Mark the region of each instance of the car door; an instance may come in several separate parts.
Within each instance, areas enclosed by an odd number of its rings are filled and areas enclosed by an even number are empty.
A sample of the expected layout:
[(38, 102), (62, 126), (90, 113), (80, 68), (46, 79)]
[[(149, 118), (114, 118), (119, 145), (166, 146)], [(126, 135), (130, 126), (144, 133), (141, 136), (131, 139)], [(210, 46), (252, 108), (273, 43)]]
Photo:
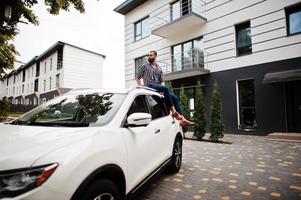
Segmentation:
[(170, 112), (166, 107), (164, 101), (164, 100), (161, 96), (157, 95), (147, 95), (147, 99), (149, 104), (150, 110), (152, 116), (152, 120), (151, 125), (155, 128), (156, 132), (156, 136), (155, 138), (158, 155), (155, 165), (157, 165), (164, 162), (165, 161), (170, 157), (172, 153), (172, 149), (177, 130), (176, 128), (177, 128), (175, 124), (175, 120), (171, 117)]
[[(146, 126), (134, 127), (124, 127), (123, 130), (124, 135), (127, 146), (128, 162), (128, 167), (127, 171), (128, 177), (128, 187), (132, 188), (145, 179), (151, 172), (155, 170), (156, 163), (158, 162), (158, 157), (162, 153), (158, 150), (160, 146), (157, 142), (157, 136), (156, 131), (157, 129), (156, 124), (152, 122)], [(139, 95), (134, 99), (132, 104), (128, 110), (127, 117), (134, 113), (138, 112), (149, 113), (150, 115), (150, 110), (145, 95)]]

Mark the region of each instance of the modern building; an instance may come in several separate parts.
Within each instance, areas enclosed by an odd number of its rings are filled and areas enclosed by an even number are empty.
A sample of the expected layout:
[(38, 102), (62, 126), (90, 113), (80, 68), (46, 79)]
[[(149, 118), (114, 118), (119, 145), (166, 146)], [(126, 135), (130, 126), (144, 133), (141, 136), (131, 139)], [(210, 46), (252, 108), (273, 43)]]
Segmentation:
[(264, 135), (273, 132), (301, 132), (301, 0), (155, 0), (126, 0), (114, 10), (125, 16), (125, 73), (126, 87), (134, 84), (135, 75), (139, 66), (146, 62), (149, 50), (154, 50), (158, 52), (158, 62), (165, 74), (165, 81), (170, 81), (178, 94), (180, 86), (184, 86), (186, 94), (189, 98), (190, 110), (194, 109), (195, 88), (199, 80), (204, 88), (206, 102), (207, 118), (209, 118), (213, 80), (217, 80), (220, 88), (223, 110), (223, 117), (226, 133), (242, 133)]
[(4, 76), (3, 80), (0, 82), (1, 86), (0, 99), (6, 98), (14, 104), (31, 105), (37, 105), (65, 93), (71, 89), (76, 88), (102, 88), (103, 70), (103, 62), (106, 56), (63, 42), (59, 41), (52, 46), (40, 55), (33, 58), (27, 63), (16, 68), (12, 71)]

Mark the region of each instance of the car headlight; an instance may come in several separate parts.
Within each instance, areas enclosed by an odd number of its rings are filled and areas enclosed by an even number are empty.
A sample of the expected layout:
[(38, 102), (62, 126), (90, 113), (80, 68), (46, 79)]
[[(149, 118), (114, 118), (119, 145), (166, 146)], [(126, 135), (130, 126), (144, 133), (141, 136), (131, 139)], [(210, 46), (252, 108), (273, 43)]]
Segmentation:
[(1, 198), (10, 197), (14, 197), (24, 193), (33, 189), (41, 185), (51, 176), (58, 166), (58, 165), (59, 164), (55, 163), (49, 165), (29, 168), (16, 170), (11, 170), (0, 172), (0, 200)]

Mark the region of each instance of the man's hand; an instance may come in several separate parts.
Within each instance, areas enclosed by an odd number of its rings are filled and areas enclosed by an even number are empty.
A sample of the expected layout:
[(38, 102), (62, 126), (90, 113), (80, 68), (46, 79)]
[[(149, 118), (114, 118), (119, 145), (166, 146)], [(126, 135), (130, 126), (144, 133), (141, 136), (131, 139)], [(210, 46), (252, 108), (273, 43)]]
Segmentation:
[(140, 79), (136, 79), (136, 82), (138, 86), (141, 86), (141, 80)]

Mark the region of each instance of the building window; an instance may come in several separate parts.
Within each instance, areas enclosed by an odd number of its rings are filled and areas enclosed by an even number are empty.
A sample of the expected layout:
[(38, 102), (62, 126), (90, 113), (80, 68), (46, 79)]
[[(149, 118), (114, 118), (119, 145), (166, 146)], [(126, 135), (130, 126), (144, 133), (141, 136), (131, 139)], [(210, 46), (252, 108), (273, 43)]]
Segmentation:
[(16, 81), (16, 77), (14, 76), (13, 80), (13, 84), (15, 84)]
[(44, 90), (43, 90), (45, 93), (46, 89), (46, 81), (45, 79), (43, 83), (44, 85)]
[(189, 70), (195, 68), (203, 68), (204, 66), (204, 57), (203, 48), (204, 50), (203, 43), (203, 37), (200, 37), (193, 40), (178, 44), (172, 47), (172, 71), (174, 72), (184, 70)]
[(146, 18), (136, 23), (135, 24), (135, 32), (134, 30), (135, 36), (135, 41), (137, 41), (150, 35), (149, 21), (149, 17)]
[(25, 70), (23, 71), (22, 82), (25, 82)]
[(242, 129), (255, 129), (257, 126), (256, 118), (255, 97), (255, 83), (254, 79), (249, 79), (251, 80), (242, 80), (237, 82), (238, 92), (238, 99), (239, 119), (239, 128)]
[(135, 79), (138, 73), (138, 71), (140, 67), (148, 62), (148, 57), (147, 55), (136, 59), (135, 60), (135, 77), (134, 77)]
[(252, 49), (251, 34), (250, 21), (249, 21), (241, 24), (239, 24), (235, 26), (236, 34), (236, 48), (237, 56), (248, 54), (252, 53)]
[(24, 93), (24, 85), (22, 85), (22, 93)]
[(50, 60), (50, 71), (52, 71), (52, 57)]
[(171, 21), (176, 19), (180, 18), (181, 14), (181, 10), (180, 1), (178, 1), (171, 4)]
[(46, 73), (47, 62), (45, 60), (44, 65), (44, 73)]
[(49, 81), (49, 90), (51, 90), (52, 86), (52, 78), (50, 76)]
[(59, 88), (60, 86), (60, 74), (57, 74), (56, 77), (56, 87)]
[(57, 70), (61, 69), (63, 66), (63, 50), (61, 49), (59, 49), (57, 55)]
[(38, 92), (38, 79), (36, 79), (35, 82), (34, 87), (34, 91), (37, 92)]
[(286, 17), (287, 31), (287, 35), (293, 35), (301, 33), (301, 3), (294, 5), (285, 9)]
[(40, 63), (39, 61), (36, 65), (36, 77), (38, 77), (40, 73)]

